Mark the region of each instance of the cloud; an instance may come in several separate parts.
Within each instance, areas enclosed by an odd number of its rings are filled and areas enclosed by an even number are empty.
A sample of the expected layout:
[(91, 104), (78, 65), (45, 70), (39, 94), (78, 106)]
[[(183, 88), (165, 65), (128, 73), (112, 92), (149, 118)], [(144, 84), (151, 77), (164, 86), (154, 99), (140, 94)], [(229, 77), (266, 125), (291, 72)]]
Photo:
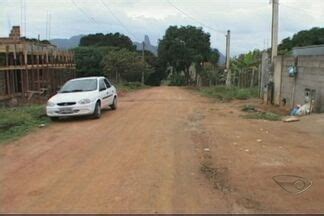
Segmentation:
[[(247, 0), (241, 1), (231, 0), (158, 0), (54, 0), (0, 0), (0, 25), (4, 27), (0, 29), (0, 36), (7, 36), (12, 25), (21, 25), (21, 2), (26, 1), (27, 37), (36, 37), (39, 33), (43, 39), (46, 34), (46, 15), (48, 11), (51, 15), (51, 38), (67, 38), (75, 35), (101, 32), (105, 33), (118, 31), (129, 36), (134, 40), (143, 40), (145, 34), (149, 35), (152, 43), (157, 44), (158, 40), (162, 38), (166, 29), (170, 25), (190, 25), (199, 26), (204, 25), (203, 29), (211, 34), (211, 42), (213, 46), (225, 53), (225, 33), (229, 28), (232, 33), (231, 49), (233, 56), (256, 48), (263, 49), (270, 40), (271, 22), (271, 6), (268, 0)], [(322, 9), (324, 5), (324, 0), (280, 0), (280, 16), (279, 35), (280, 39), (291, 36), (298, 31), (316, 26), (323, 26), (324, 16)], [(110, 9), (105, 8), (101, 1), (105, 3)], [(119, 19), (124, 25), (120, 25)]]

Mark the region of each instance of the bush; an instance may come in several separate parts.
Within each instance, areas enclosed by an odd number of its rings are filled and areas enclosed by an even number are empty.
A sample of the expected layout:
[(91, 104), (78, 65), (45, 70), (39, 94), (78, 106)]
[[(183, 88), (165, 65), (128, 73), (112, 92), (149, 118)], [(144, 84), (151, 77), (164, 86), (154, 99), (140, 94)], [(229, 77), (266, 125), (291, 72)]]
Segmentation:
[(170, 81), (169, 86), (182, 86), (186, 85), (186, 81), (184, 76), (180, 74), (176, 73), (172, 74), (170, 77)]

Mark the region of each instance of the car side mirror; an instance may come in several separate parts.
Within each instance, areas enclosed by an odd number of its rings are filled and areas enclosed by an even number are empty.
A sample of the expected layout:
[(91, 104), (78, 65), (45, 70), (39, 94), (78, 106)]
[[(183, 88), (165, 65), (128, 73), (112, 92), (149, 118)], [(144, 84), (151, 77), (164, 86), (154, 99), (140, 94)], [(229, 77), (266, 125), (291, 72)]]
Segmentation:
[(106, 90), (106, 88), (102, 88), (98, 91), (102, 91)]

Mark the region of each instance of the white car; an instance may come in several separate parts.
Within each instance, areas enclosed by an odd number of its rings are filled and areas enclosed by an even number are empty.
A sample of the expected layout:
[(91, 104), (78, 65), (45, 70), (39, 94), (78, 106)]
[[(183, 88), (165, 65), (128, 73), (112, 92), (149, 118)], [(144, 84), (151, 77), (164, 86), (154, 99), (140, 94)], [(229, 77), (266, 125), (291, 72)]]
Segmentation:
[(49, 116), (52, 120), (56, 120), (60, 117), (70, 116), (91, 115), (95, 118), (100, 118), (101, 114), (101, 109), (109, 107), (114, 110), (117, 108), (117, 102), (118, 98), (116, 88), (104, 77), (87, 77), (83, 78), (79, 78), (70, 80), (65, 83), (57, 94), (50, 98), (47, 103), (46, 110), (47, 116)]

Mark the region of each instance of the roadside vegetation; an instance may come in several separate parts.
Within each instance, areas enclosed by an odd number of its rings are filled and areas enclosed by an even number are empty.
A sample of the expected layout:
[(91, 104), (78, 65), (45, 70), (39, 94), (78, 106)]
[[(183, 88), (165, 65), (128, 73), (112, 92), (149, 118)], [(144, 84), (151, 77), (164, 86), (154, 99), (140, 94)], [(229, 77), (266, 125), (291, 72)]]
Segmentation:
[(128, 92), (142, 89), (149, 88), (149, 86), (145, 85), (143, 85), (139, 82), (129, 82), (125, 83), (122, 83), (116, 84), (117, 91), (120, 92)]
[(253, 113), (250, 113), (246, 115), (244, 115), (241, 117), (248, 119), (256, 119), (272, 121), (278, 121), (282, 120), (282, 116), (271, 112), (257, 112)]
[(319, 45), (324, 44), (324, 28), (315, 27), (308, 30), (304, 30), (300, 31), (292, 36), (284, 39), (282, 41), (278, 48), (279, 50), (279, 54), (283, 55), (287, 55), (291, 54), (294, 47), (298, 47), (314, 45)]
[(278, 121), (282, 120), (282, 115), (270, 112), (263, 112), (257, 109), (252, 105), (245, 105), (241, 110), (248, 113), (249, 114), (243, 115), (242, 116), (243, 118), (250, 119), (258, 119), (272, 121)]
[(0, 143), (5, 143), (3, 142), (18, 138), (37, 127), (44, 125), (49, 124), (50, 120), (45, 114), (45, 110), (44, 106), (40, 105), (32, 105), (28, 106), (24, 106), (12, 108), (0, 108)]
[(94, 76), (98, 76), (102, 75), (107, 77), (116, 84), (131, 82), (132, 83), (141, 82), (143, 71), (144, 73), (144, 81), (146, 85), (159, 85), (162, 78), (161, 75), (161, 71), (157, 63), (158, 59), (154, 54), (146, 50), (145, 50), (144, 55), (145, 57), (143, 62), (142, 51), (137, 51), (130, 38), (119, 33), (114, 33), (104, 34), (101, 33), (97, 34), (91, 34), (81, 38), (79, 47), (74, 49), (75, 55), (77, 77)]
[(236, 99), (241, 100), (245, 100), (251, 98), (255, 98), (258, 96), (258, 92), (256, 88), (241, 88), (235, 87), (217, 86), (214, 86), (210, 87), (203, 87), (198, 90), (204, 95), (210, 97), (215, 98), (221, 101), (230, 101)]

